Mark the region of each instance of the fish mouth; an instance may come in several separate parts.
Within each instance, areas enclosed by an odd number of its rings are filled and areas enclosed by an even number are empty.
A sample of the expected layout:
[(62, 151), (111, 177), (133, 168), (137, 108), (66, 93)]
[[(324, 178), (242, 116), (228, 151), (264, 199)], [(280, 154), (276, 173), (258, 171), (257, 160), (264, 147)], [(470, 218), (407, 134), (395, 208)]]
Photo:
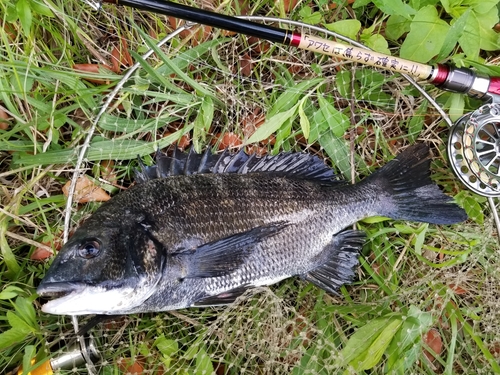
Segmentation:
[(42, 282), (37, 289), (37, 295), (45, 297), (53, 297), (58, 298), (66, 296), (74, 292), (82, 291), (85, 287), (85, 284), (78, 282)]
[(99, 314), (112, 315), (128, 313), (142, 303), (154, 291), (147, 288), (141, 288), (136, 285), (123, 285), (123, 283), (112, 285), (106, 284), (94, 285), (81, 282), (42, 282), (39, 286), (37, 290), (38, 295), (44, 297), (53, 297), (49, 301), (42, 305), (42, 311), (46, 313), (58, 315), (76, 315)]

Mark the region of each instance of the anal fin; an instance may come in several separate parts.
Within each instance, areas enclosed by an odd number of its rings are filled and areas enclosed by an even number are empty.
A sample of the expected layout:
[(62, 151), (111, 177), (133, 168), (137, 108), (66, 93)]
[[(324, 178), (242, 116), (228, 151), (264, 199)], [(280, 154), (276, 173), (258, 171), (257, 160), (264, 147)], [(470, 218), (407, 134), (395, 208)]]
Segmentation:
[(323, 250), (326, 262), (302, 276), (307, 280), (331, 294), (338, 294), (338, 289), (343, 285), (353, 281), (355, 273), (355, 269), (359, 263), (358, 258), (360, 251), (366, 240), (366, 236), (364, 232), (351, 230), (347, 230), (336, 235), (331, 243)]
[(244, 293), (251, 286), (241, 286), (236, 288), (229, 290), (218, 295), (205, 297), (195, 302), (193, 306), (201, 307), (205, 306), (205, 307), (209, 306), (224, 305), (233, 303), (236, 299)]

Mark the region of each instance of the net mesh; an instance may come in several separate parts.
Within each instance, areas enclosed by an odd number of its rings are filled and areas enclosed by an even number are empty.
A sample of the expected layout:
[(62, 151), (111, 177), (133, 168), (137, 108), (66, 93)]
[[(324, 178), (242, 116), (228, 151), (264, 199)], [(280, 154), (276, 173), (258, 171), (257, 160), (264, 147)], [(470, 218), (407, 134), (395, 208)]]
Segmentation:
[[(183, 374), (236, 374), (429, 373), (488, 374), (494, 372), (500, 350), (500, 305), (497, 298), (500, 272), (493, 222), (489, 212), (480, 212), (468, 222), (447, 228), (415, 223), (364, 221), (358, 227), (368, 233), (368, 242), (363, 251), (356, 283), (342, 288), (339, 296), (332, 296), (308, 283), (294, 277), (271, 287), (251, 289), (230, 306), (118, 317), (99, 324), (88, 333), (102, 357), (92, 366), (80, 365), (60, 373), (92, 373)], [(168, 152), (172, 147), (219, 150), (244, 148), (262, 155), (286, 150), (304, 151), (321, 156), (348, 180), (358, 181), (410, 144), (422, 140), (431, 145), (433, 156), (433, 177), (447, 193), (455, 195), (463, 190), (446, 165), (445, 148), (446, 128), (437, 112), (404, 78), (343, 61), (208, 28), (195, 27), (170, 40), (147, 59), (141, 59), (146, 45), (155, 46), (156, 40), (179, 26), (170, 19), (162, 19), (163, 29), (149, 29), (151, 15), (107, 8), (88, 19), (81, 17), (78, 21), (91, 26), (101, 45), (88, 44), (102, 56), (108, 56), (113, 24), (127, 24), (121, 30), (134, 59), (142, 64), (118, 92), (98, 122), (83, 163), (86, 176), (111, 194), (130, 185), (138, 154), (149, 164), (157, 147)], [(40, 315), (43, 347), (37, 359), (54, 358), (68, 352), (67, 344), (75, 339), (71, 318)], [(76, 110), (73, 119), (82, 127), (67, 130), (80, 132), (79, 144), (107, 96), (80, 98), (97, 104), (93, 111)], [(82, 150), (76, 149), (50, 150), (42, 156), (45, 163), (59, 163), (61, 158), (74, 159)], [(75, 208), (71, 214), (73, 226), (95, 209), (95, 202)], [(471, 194), (462, 193), (464, 203), (474, 205), (477, 199)], [(70, 165), (60, 174), (69, 178), (74, 173)], [(26, 155), (23, 162), (29, 164), (40, 155)], [(322, 36), (318, 31), (305, 29), (301, 31)], [(90, 318), (79, 318), (80, 327)]]

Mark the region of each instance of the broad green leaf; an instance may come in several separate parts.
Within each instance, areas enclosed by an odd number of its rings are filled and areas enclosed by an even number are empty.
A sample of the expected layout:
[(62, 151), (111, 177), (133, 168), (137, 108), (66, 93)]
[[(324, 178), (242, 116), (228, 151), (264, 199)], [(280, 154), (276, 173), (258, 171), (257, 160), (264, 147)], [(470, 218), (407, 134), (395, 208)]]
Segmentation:
[(422, 104), (422, 105), (417, 108), (413, 117), (409, 120), (408, 127), (408, 137), (411, 143), (416, 141), (422, 130), (425, 122), (425, 115), (427, 111), (428, 103), (426, 99)]
[(389, 0), (391, 1), (383, 0), (373, 0), (373, 3), (381, 10), (385, 13), (389, 15), (398, 15), (408, 19), (417, 12), (412, 7), (405, 3), (401, 0)]
[(347, 343), (340, 353), (344, 365), (349, 364), (357, 371), (369, 369), (377, 364), (400, 326), (402, 323), (401, 317), (386, 317), (384, 318), (374, 319), (367, 324), (359, 328), (349, 339)]
[(20, 317), (29, 325), (31, 332), (37, 332), (39, 329), (38, 322), (36, 318), (36, 314), (35, 309), (32, 302), (27, 298), (20, 296), (15, 300), (14, 307), (19, 317)]
[(214, 373), (214, 370), (211, 358), (210, 357), (202, 347), (198, 352), (196, 356), (196, 364), (195, 375), (205, 375)]
[(317, 78), (301, 82), (290, 87), (285, 90), (277, 99), (268, 113), (266, 117), (271, 118), (277, 114), (288, 110), (296, 105), (301, 97), (308, 94), (306, 93), (310, 88), (323, 82), (323, 78)]
[(481, 206), (476, 197), (471, 194), (467, 191), (464, 190), (455, 195), (455, 199), (458, 204), (463, 207), (470, 219), (481, 225), (484, 224), (484, 215), (483, 210)]
[(469, 59), (476, 60), (478, 59), (480, 50), (480, 40), (479, 21), (474, 13), (470, 13), (469, 17), (466, 18), (465, 25), (462, 36), (458, 40), (459, 43), (464, 52)]
[(7, 5), (7, 8), (4, 15), (5, 19), (5, 22), (12, 23), (16, 22), (18, 20), (18, 16), (16, 6), (11, 2), (5, 2), (3, 3)]
[(365, 45), (373, 50), (387, 55), (391, 54), (388, 48), (388, 44), (386, 40), (382, 35), (378, 34), (372, 34), (364, 30), (361, 35), (361, 40)]
[(0, 333), (0, 350), (7, 348), (12, 345), (17, 344), (21, 342), (25, 339), (27, 333), (23, 331), (17, 329), (11, 328), (4, 332)]
[(352, 74), (350, 70), (343, 70), (339, 72), (338, 72), (335, 77), (335, 81), (336, 87), (339, 92), (339, 94), (345, 98), (351, 98), (352, 96)]
[(422, 255), (422, 247), (424, 243), (428, 228), (428, 223), (423, 223), (425, 224), (421, 224), (420, 228), (417, 232), (417, 234), (415, 238), (414, 249), (415, 253)]
[(26, 334), (32, 333), (33, 331), (29, 324), (28, 324), (20, 317), (10, 310), (8, 310), (6, 314), (7, 319), (11, 327)]
[(335, 136), (331, 130), (328, 130), (321, 134), (319, 138), (319, 143), (325, 150), (335, 166), (342, 174), (347, 180), (351, 181), (351, 166), (349, 152), (349, 147), (346, 141), (342, 138)]
[(410, 30), (411, 21), (406, 18), (399, 15), (391, 15), (388, 19), (386, 25), (386, 36), (387, 38), (395, 41), (399, 39), (403, 34), (409, 32)]
[(418, 11), (414, 18), (407, 36), (401, 47), (400, 53), (401, 57), (407, 59), (419, 62), (426, 63), (439, 53), (442, 47), (450, 26), (444, 21), (439, 18), (436, 8), (431, 6), (426, 6)]
[(47, 5), (43, 3), (43, 0), (30, 0), (30, 4), (31, 8), (35, 13), (48, 17), (54, 17), (54, 15), (52, 11)]
[(339, 137), (343, 136), (350, 125), (350, 121), (348, 117), (338, 110), (320, 93), (318, 95), (318, 101), (320, 109), (329, 128), (335, 136)]
[(391, 220), (390, 218), (382, 216), (373, 216), (361, 220), (362, 222), (370, 224)]
[(214, 109), (214, 104), (210, 96), (204, 96), (202, 99), (201, 107), (196, 118), (194, 122), (193, 137), (193, 144), (196, 151), (201, 152), (202, 146), (199, 141), (205, 141), (205, 137), (209, 130), (212, 123), (215, 107)]
[(484, 14), (476, 14), (476, 18), (479, 20), (480, 47), (482, 50), (493, 51), (500, 49), (500, 38), (499, 34), (494, 31), (493, 28), (499, 21), (499, 17), (497, 12), (491, 12)]
[(298, 110), (299, 114), (300, 123), (303, 134), (307, 141), (309, 139), (310, 131), (310, 123), (308, 118), (306, 114), (305, 113), (304, 108), (305, 98), (300, 101), (300, 102)]
[(336, 32), (340, 34), (348, 37), (352, 39), (356, 39), (359, 32), (361, 28), (361, 22), (357, 20), (354, 19), (350, 20), (345, 20), (337, 21), (333, 23), (327, 24), (325, 26), (328, 30)]
[(383, 329), (367, 350), (364, 358), (358, 368), (353, 360), (353, 366), (360, 371), (367, 370), (372, 368), (379, 363), (384, 353), (390, 344), (395, 334), (398, 330), (402, 323), (402, 320), (399, 318), (394, 318), (388, 322), (387, 326)]
[(388, 357), (386, 367), (388, 374), (395, 370), (399, 374), (406, 374), (407, 370), (416, 362), (420, 351), (420, 343), (422, 335), (425, 332), (432, 326), (433, 320), (432, 314), (428, 312), (424, 312), (412, 305), (409, 309), (407, 315), (400, 328), (396, 334), (387, 351)]
[(448, 108), (448, 113), (452, 121), (455, 121), (459, 119), (464, 113), (464, 108), (465, 104), (464, 97), (462, 94), (455, 93), (451, 93), (449, 98), (445, 104), (444, 108)]
[(442, 46), (439, 54), (436, 59), (438, 61), (442, 60), (450, 55), (463, 34), (466, 24), (468, 18), (471, 13), (470, 8), (460, 16), (451, 26), (447, 34)]
[(498, 4), (498, 0), (463, 0), (462, 4), (461, 5), (465, 7), (467, 6), (471, 6), (475, 13), (479, 15), (484, 15), (492, 12), (494, 13), (498, 13), (498, 12), (495, 8)]
[(17, 13), (23, 29), (26, 36), (29, 36), (31, 31), (32, 19), (32, 12), (30, 7), (29, 0), (18, 0), (16, 7)]
[[(35, 358), (36, 354), (36, 347), (33, 345), (28, 345), (24, 348), (24, 352), (22, 364), (24, 370), (26, 371), (30, 371), (30, 370), (32, 366), (32, 360)], [(35, 373), (35, 371), (31, 372), (28, 373), (31, 374)]]
[(168, 339), (162, 334), (155, 340), (154, 344), (163, 355), (169, 357), (175, 356), (178, 352), (179, 348), (178, 344), (176, 340)]
[(268, 119), (260, 126), (257, 129), (248, 140), (247, 144), (259, 142), (268, 138), (272, 134), (278, 130), (285, 122), (291, 118), (296, 116), (299, 107), (299, 103), (296, 103), (293, 107), (283, 112), (279, 112)]
[(440, 0), (410, 0), (409, 3), (409, 4), (413, 9), (418, 10), (428, 5), (436, 6), (438, 4)]
[(2, 273), (6, 278), (13, 279), (17, 275), (21, 268), (16, 258), (13, 253), (11, 248), (7, 240), (5, 232), (6, 232), (9, 223), (9, 219), (5, 217), (1, 217), (0, 224), (0, 252), (3, 261), (7, 267), (7, 272)]
[(313, 12), (310, 6), (306, 5), (300, 9), (299, 14), (301, 17), (301, 21), (308, 24), (312, 24), (312, 25), (320, 23), (322, 19), (322, 15), (321, 13), (317, 11)]
[(387, 77), (380, 73), (372, 69), (357, 69), (355, 73), (356, 80), (359, 81), (359, 91), (355, 97), (359, 100), (369, 101), (372, 105), (383, 106), (389, 106), (392, 108), (394, 101), (393, 97), (381, 89), (383, 84), (387, 81)]
[(310, 124), (310, 135), (308, 141), (311, 143), (316, 142), (319, 138), (324, 132), (329, 131), (328, 126), (320, 110), (314, 105), (309, 98), (307, 101), (308, 104), (304, 106), (304, 110), (308, 119), (311, 119)]
[(202, 344), (201, 335), (197, 340), (190, 345), (189, 345), (187, 349), (183, 355), (183, 358), (190, 360), (194, 358), (196, 358), (195, 357), (200, 349), (200, 346), (204, 344)]
[(10, 285), (0, 292), (0, 300), (3, 300), (12, 299), (16, 297), (21, 294), (24, 294), (24, 290), (20, 288), (15, 286)]

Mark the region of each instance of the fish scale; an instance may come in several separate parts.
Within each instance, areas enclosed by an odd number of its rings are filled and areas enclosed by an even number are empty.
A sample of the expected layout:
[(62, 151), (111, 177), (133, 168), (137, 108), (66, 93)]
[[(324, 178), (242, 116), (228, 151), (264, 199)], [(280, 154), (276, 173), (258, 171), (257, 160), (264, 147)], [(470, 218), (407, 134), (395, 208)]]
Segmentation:
[(353, 280), (365, 237), (363, 232), (346, 229), (358, 220), (375, 215), (447, 225), (466, 220), (466, 214), (429, 179), (429, 149), (424, 145), (415, 145), (358, 184), (350, 185), (342, 181), (318, 158), (307, 154), (285, 153), (261, 158), (243, 153), (215, 155), (177, 152), (172, 156), (159, 154), (156, 166), (142, 167), (137, 173), (137, 184), (104, 204), (78, 229), (59, 253), (38, 288), (38, 294), (57, 297), (43, 306), (45, 312), (57, 314), (118, 314), (172, 310), (193, 306), (203, 306), (230, 303), (251, 287), (273, 284), (292, 276), (300, 276), (330, 293), (336, 293), (340, 286)]

